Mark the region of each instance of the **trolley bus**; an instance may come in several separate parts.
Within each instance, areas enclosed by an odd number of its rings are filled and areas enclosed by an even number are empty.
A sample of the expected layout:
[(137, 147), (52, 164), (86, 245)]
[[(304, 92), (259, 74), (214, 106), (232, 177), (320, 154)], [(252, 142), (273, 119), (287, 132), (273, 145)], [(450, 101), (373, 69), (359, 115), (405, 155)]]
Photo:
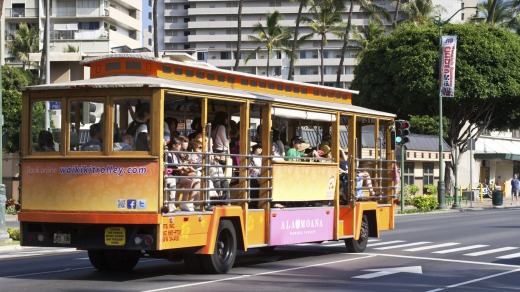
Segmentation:
[[(191, 270), (209, 273), (226, 273), (232, 268), (238, 251), (310, 242), (343, 241), (350, 252), (363, 252), (370, 237), (379, 237), (381, 231), (394, 229), (395, 172), (396, 168), (392, 135), (395, 115), (352, 105), (351, 98), (355, 91), (296, 82), (219, 69), (203, 64), (156, 58), (134, 54), (112, 54), (81, 61), (90, 79), (26, 87), (23, 92), (21, 168), (21, 209), (18, 216), (21, 228), (21, 246), (69, 247), (87, 251), (91, 264), (99, 270), (132, 270), (142, 256), (184, 261)], [(217, 141), (218, 126), (224, 126), (225, 141)], [(178, 120), (174, 126), (166, 122), (169, 118)], [(224, 112), (227, 119), (217, 121)], [(225, 149), (215, 149), (218, 144), (224, 145)], [(189, 147), (175, 147), (179, 142)]]

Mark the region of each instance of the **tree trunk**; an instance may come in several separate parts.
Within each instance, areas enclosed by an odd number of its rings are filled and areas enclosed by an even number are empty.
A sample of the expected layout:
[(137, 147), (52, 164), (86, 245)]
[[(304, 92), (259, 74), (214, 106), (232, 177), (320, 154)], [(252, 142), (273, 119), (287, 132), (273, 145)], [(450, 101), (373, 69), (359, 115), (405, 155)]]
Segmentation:
[(493, 16), (495, 12), (496, 7), (499, 0), (493, 0), (493, 1), (490, 8), (489, 7), (488, 15), (486, 21), (487, 24), (489, 24), (493, 25), (494, 23)]
[(396, 3), (396, 7), (394, 15), (393, 24), (393, 25), (394, 30), (397, 26), (397, 21), (400, 8), (401, 0), (397, 0)]
[(159, 57), (158, 38), (158, 31), (157, 16), (158, 18), (157, 10), (158, 0), (153, 0), (153, 13), (152, 11), (153, 17), (153, 29), (154, 51), (154, 55), (157, 59)]
[(241, 43), (242, 23), (242, 13), (243, 1), (245, 0), (240, 0), (239, 3), (237, 19), (237, 44), (237, 48), (235, 58), (235, 63), (233, 69), (235, 71), (239, 70), (238, 69), (240, 59), (241, 49)]
[(293, 42), (291, 50), (290, 60), (288, 76), (288, 80), (293, 80), (294, 78), (294, 62), (298, 36), (301, 16), (304, 4), (304, 0), (301, 0), (296, 20)]
[(343, 67), (346, 50), (348, 43), (348, 34), (350, 33), (351, 25), (351, 21), (353, 13), (354, 3), (354, 1), (351, 1), (351, 5), (350, 5), (347, 24), (345, 33), (343, 41), (343, 45), (341, 51), (341, 55), (340, 62), (338, 66), (336, 83), (336, 87), (339, 88), (341, 87), (341, 76), (343, 73)]
[(325, 36), (323, 33), (321, 42), (320, 59), (320, 67), (321, 83), (322, 87), (324, 84), (324, 54), (323, 52), (324, 48)]
[(266, 76), (269, 77), (269, 73), (270, 59), (270, 55), (271, 55), (268, 50), (267, 63), (267, 65)]

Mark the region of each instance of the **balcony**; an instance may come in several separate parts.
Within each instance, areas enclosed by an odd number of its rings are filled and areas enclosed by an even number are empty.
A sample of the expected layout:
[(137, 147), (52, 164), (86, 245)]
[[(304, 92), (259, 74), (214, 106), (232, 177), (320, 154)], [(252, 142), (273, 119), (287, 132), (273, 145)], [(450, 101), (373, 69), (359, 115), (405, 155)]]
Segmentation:
[(53, 40), (89, 40), (100, 39), (104, 40), (108, 39), (108, 31), (104, 30), (54, 30), (50, 32), (50, 39)]
[(5, 8), (5, 17), (8, 18), (24, 18), (37, 17), (38, 15), (38, 9), (34, 8)]

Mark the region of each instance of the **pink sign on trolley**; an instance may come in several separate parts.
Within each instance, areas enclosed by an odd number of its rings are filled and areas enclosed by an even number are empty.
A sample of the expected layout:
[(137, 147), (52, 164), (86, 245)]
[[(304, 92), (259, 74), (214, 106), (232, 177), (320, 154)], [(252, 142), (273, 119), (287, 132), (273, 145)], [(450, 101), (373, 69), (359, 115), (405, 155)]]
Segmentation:
[(317, 208), (319, 209), (297, 210), (279, 210), (271, 212), (270, 220), (271, 218), (270, 245), (281, 245), (317, 241), (331, 240), (333, 237), (333, 223), (334, 215), (333, 208)]

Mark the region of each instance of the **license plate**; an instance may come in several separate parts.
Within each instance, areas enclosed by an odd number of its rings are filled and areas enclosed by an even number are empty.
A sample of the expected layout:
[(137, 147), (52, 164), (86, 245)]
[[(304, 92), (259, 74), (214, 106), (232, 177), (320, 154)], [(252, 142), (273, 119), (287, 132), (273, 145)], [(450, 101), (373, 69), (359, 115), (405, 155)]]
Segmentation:
[(70, 244), (71, 242), (71, 235), (69, 234), (59, 233), (55, 233), (54, 236), (54, 240), (53, 242), (57, 244)]

